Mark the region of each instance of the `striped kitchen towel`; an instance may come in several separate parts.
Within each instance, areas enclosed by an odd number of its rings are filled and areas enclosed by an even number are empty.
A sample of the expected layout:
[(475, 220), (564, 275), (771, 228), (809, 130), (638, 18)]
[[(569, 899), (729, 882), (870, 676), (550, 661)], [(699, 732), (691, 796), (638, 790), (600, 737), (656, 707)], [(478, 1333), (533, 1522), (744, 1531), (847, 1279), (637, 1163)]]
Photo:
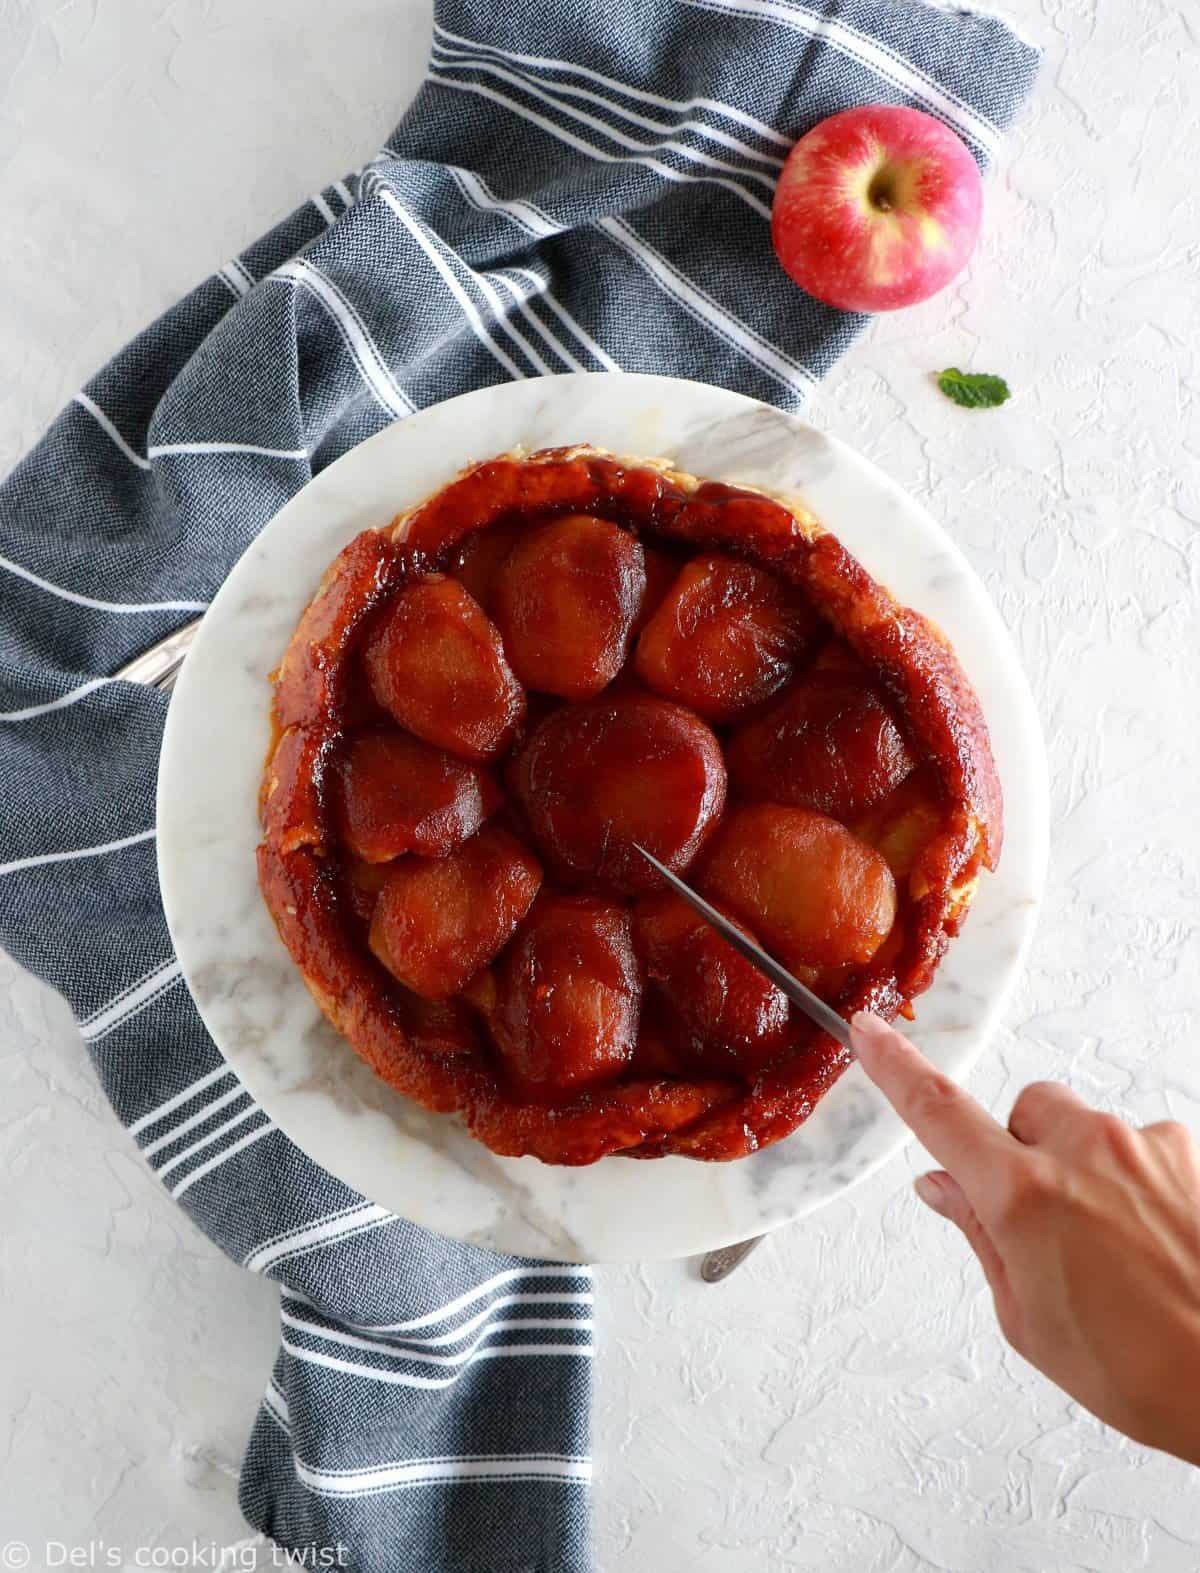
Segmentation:
[(792, 139), (829, 113), (863, 101), (918, 105), (950, 124), (983, 164), (996, 149), (1034, 75), (1037, 53), (992, 16), (891, 0), (439, 0), (428, 78), (395, 133), (359, 175), (334, 183), (205, 281), (93, 378), (0, 491), (0, 942), (67, 996), (114, 1109), (169, 1192), (225, 1252), (281, 1283), (282, 1346), (245, 1457), (240, 1496), (249, 1522), (289, 1548), (344, 1546), (344, 1567), (417, 1573), (574, 1573), (588, 1566), (589, 1390), (593, 1302), (588, 1269), (505, 1260), (428, 1234), (346, 1189), (293, 1147), (222, 1063), (183, 987), (159, 905), (153, 844), (156, 761), (167, 698), (109, 675), (207, 605), (247, 543), (311, 475), (390, 422), (480, 384), (576, 369), (663, 372), (717, 382), (795, 410), (862, 324), (798, 292), (774, 263), (767, 224), (773, 184)]

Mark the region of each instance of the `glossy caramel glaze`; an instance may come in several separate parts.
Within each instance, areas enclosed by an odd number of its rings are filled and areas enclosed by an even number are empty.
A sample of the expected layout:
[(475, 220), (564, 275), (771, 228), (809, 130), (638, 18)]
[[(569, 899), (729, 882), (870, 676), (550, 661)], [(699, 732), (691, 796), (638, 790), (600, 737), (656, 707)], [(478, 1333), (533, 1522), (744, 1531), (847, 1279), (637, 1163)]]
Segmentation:
[(384, 530), (363, 532), (333, 562), (283, 658), (275, 690), (274, 738), (260, 797), (259, 881), (282, 938), (327, 1017), (378, 1075), (434, 1112), (455, 1113), (494, 1152), (585, 1165), (607, 1154), (737, 1159), (795, 1130), (846, 1066), (846, 1053), (794, 1012), (718, 938), (657, 892), (630, 843), (656, 848), (847, 1015), (865, 1004), (892, 1018), (925, 989), (966, 912), (980, 868), (995, 866), (1002, 837), (1001, 797), (980, 707), (947, 642), (923, 617), (901, 606), (805, 511), (769, 497), (581, 447), (498, 458), (476, 466)]

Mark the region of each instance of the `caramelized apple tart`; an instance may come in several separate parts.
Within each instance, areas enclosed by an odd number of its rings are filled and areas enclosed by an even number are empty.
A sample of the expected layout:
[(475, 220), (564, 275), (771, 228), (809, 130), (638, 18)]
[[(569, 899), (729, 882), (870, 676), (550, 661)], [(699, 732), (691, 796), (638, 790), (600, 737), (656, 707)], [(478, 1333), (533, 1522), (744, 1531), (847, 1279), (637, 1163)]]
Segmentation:
[(980, 705), (943, 635), (900, 604), (800, 505), (581, 445), (496, 458), (477, 465), (384, 528), (364, 531), (333, 561), (274, 675), (273, 739), (261, 786), (260, 887), (280, 934), (326, 1017), (378, 1076), (432, 1111), (456, 1115), (492, 1151), (578, 1166), (611, 1154), (734, 1160), (788, 1135), (847, 1066), (847, 1055), (660, 882), (635, 842), (689, 880), (846, 1017), (861, 1007), (908, 1016), (966, 915), (981, 869), (995, 867), (1002, 836), (1001, 795)]

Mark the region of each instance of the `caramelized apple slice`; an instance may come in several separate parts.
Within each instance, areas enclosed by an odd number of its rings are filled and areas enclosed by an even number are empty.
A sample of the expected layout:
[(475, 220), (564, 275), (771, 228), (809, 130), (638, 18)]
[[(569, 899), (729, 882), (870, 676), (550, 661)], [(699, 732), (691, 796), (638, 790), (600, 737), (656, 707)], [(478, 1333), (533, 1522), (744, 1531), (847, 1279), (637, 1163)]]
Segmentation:
[(405, 987), (426, 999), (443, 999), (459, 991), (473, 974), (490, 962), (505, 945), (531, 905), (542, 880), (541, 867), (519, 840), (498, 827), (487, 826), (451, 855), (434, 861), (409, 856), (394, 865), (379, 895), (371, 922), (369, 944), (376, 956)]
[(364, 665), (374, 697), (400, 724), (425, 741), (469, 759), (492, 757), (506, 746), (524, 710), (524, 694), (510, 668), (497, 629), (466, 590), (455, 579), (435, 575), (403, 590), (384, 614), (365, 647)]
[(385, 862), (411, 851), (430, 858), (445, 855), (468, 839), (498, 806), (502, 798), (496, 781), (486, 769), (458, 758), (392, 727), (359, 733), (353, 739), (341, 764), (335, 791), (335, 811), (342, 838), (355, 856), (369, 863)]
[(681, 559), (657, 547), (642, 542), (646, 579), (646, 590), (637, 616), (633, 625), (633, 633), (638, 633), (650, 622), (676, 581), (682, 565)]
[(527, 687), (576, 701), (598, 694), (615, 677), (625, 659), (632, 627), (645, 595), (646, 577), (642, 547), (634, 537), (610, 522), (587, 515), (571, 515), (530, 529), (517, 540), (495, 577), (493, 609), (512, 668)]
[(844, 640), (834, 635), (824, 643), (809, 667), (809, 673), (837, 673), (856, 676), (864, 682), (870, 682), (869, 670)]
[(636, 893), (656, 888), (662, 882), (636, 849), (637, 842), (678, 873), (694, 858), (724, 808), (725, 769), (717, 739), (693, 713), (652, 695), (630, 694), (556, 711), (541, 724), (516, 761), (512, 773), (513, 787), (538, 846), (563, 878), (575, 880), (598, 879), (619, 890)]
[(685, 1025), (681, 1024), (674, 1007), (660, 990), (653, 988), (645, 993), (639, 1022), (637, 1039), (627, 1073), (630, 1078), (653, 1080), (661, 1078), (693, 1079), (700, 1072), (701, 1066)]
[(636, 671), (648, 686), (717, 722), (727, 721), (767, 699), (792, 678), (798, 659), (812, 646), (822, 626), (817, 616), (787, 584), (754, 565), (723, 554), (711, 554), (688, 562), (639, 638), (635, 658)]
[(363, 925), (369, 925), (380, 892), (387, 879), (388, 869), (385, 864), (364, 862), (358, 859), (349, 859), (345, 866), (345, 893), (351, 909)]
[(637, 1034), (641, 986), (631, 939), (629, 914), (620, 906), (593, 896), (543, 895), (502, 962), (491, 1025), (495, 1040), (514, 1083), (527, 1095), (547, 1097), (614, 1079), (631, 1058)]
[(931, 769), (924, 767), (915, 771), (852, 825), (853, 832), (883, 855), (897, 881), (906, 879), (913, 870), (922, 851), (934, 841), (946, 822), (947, 810), (940, 799), (936, 775)]
[(796, 684), (768, 713), (745, 722), (729, 741), (728, 760), (731, 779), (743, 795), (811, 809), (849, 822), (890, 793), (914, 768), (916, 761), (899, 727), (876, 691), (851, 675), (830, 671), (812, 674)]
[(468, 1054), (480, 1045), (478, 1029), (469, 1009), (459, 999), (429, 1000), (408, 991), (397, 991), (396, 1009), (400, 1020), (411, 1042), (425, 1053), (444, 1057)]
[(890, 932), (897, 911), (894, 879), (885, 859), (833, 819), (807, 809), (760, 803), (729, 813), (714, 837), (701, 874), (702, 892), (758, 931), (763, 944), (794, 972), (804, 967), (824, 968), (869, 961)]
[(519, 523), (498, 524), (476, 530), (463, 541), (455, 553), (450, 573), (461, 582), (478, 604), (490, 614), (497, 575), (523, 528)]
[(637, 904), (634, 916), (635, 947), (649, 978), (658, 984), (668, 998), (689, 1045), (702, 1066), (714, 1074), (734, 1069), (751, 1074), (779, 1052), (785, 1042), (790, 1008), (782, 992), (746, 960), (682, 899), (670, 891), (646, 897)]

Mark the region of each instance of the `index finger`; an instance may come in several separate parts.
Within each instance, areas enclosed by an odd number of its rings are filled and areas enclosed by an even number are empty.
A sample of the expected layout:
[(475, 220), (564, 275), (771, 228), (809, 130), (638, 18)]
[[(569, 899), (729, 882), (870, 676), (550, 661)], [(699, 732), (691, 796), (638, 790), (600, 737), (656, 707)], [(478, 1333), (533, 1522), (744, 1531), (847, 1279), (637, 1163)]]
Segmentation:
[(851, 1042), (864, 1071), (939, 1164), (956, 1180), (976, 1208), (995, 1180), (1000, 1163), (1007, 1166), (1022, 1149), (1016, 1139), (969, 1094), (933, 1066), (925, 1056), (899, 1032), (873, 1013), (861, 1011), (851, 1021)]

